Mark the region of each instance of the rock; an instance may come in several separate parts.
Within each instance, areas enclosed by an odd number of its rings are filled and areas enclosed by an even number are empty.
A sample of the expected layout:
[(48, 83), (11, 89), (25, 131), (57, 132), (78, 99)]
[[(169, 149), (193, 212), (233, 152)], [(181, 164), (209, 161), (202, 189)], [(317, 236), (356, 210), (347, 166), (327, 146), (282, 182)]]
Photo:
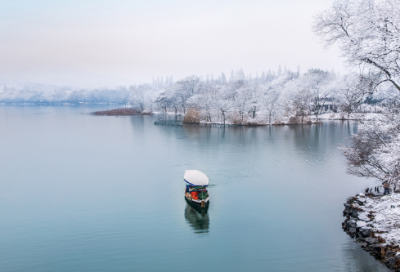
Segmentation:
[(363, 237), (369, 237), (371, 235), (372, 231), (373, 230), (369, 227), (361, 227), (359, 231)]
[(357, 201), (358, 201), (360, 205), (362, 205), (366, 202), (366, 198), (358, 198)]
[(396, 263), (396, 259), (393, 257), (391, 258), (389, 258), (386, 262), (387, 265), (392, 268), (394, 267)]
[[(378, 245), (373, 245), (373, 246), (369, 246), (371, 254), (375, 255), (377, 257), (375, 258), (382, 259), (385, 255), (385, 248)], [(370, 248), (372, 247), (372, 249)]]
[[(342, 222), (342, 227), (347, 234), (356, 239), (355, 241), (365, 250), (381, 262), (386, 264), (388, 267), (400, 272), (400, 247), (397, 245), (385, 244), (385, 240), (380, 237), (376, 238), (372, 237), (373, 233), (373, 229), (371, 226), (376, 223), (370, 220), (381, 221), (385, 219), (378, 213), (369, 212), (364, 208), (372, 205), (370, 199), (368, 199), (362, 194), (355, 197), (348, 198), (344, 206), (343, 215), (347, 218)], [(372, 195), (367, 197), (376, 197)]]
[(356, 234), (357, 232), (356, 228), (352, 227), (350, 228), (349, 229), (349, 233), (352, 234)]
[(356, 228), (356, 221), (354, 220), (348, 220), (346, 223), (347, 228)]
[(368, 216), (368, 214), (364, 212), (365, 213), (359, 213), (358, 218), (358, 219), (366, 222), (371, 221), (371, 220)]
[(358, 220), (356, 223), (357, 227), (365, 227), (366, 226), (366, 222), (364, 221)]
[(348, 199), (347, 197), (346, 203), (350, 204), (354, 202), (355, 199), (356, 201), (356, 198), (354, 197), (349, 197)]
[(366, 242), (370, 245), (377, 244), (378, 242), (378, 240), (377, 239), (372, 237), (369, 237), (364, 239), (365, 241)]
[(388, 251), (387, 251), (385, 255), (388, 256), (393, 256), (397, 253), (395, 252), (390, 250)]
[(359, 245), (364, 248), (365, 247), (367, 246), (367, 243), (364, 242), (360, 242)]
[(374, 251), (375, 244), (371, 244), (373, 245), (369, 245), (368, 248), (369, 252), (370, 250), (371, 255)]

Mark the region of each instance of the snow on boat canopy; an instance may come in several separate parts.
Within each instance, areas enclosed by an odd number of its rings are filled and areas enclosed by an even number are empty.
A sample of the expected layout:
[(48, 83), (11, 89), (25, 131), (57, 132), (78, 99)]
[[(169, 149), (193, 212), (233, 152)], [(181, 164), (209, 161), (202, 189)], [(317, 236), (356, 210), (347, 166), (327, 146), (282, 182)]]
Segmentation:
[(186, 170), (184, 176), (184, 181), (190, 185), (197, 186), (208, 186), (209, 184), (209, 178), (203, 173), (197, 170)]

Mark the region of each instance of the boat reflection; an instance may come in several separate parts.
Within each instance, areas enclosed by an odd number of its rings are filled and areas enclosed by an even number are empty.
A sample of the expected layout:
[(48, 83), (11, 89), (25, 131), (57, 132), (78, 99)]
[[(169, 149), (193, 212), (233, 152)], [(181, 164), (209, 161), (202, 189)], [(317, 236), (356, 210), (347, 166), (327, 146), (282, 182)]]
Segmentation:
[(208, 233), (209, 231), (209, 227), (210, 223), (209, 220), (208, 209), (201, 209), (188, 203), (186, 204), (185, 213), (185, 218), (189, 224), (193, 229), (195, 233)]

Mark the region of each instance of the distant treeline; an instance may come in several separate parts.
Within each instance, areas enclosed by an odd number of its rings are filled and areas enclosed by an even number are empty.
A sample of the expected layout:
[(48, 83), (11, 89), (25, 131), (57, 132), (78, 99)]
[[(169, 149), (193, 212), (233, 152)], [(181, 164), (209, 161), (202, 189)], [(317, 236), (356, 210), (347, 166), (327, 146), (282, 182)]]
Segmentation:
[(397, 93), (390, 88), (383, 89), (379, 92), (372, 93), (369, 86), (369, 79), (356, 74), (347, 74), (343, 76), (319, 69), (311, 69), (303, 74), (286, 69), (280, 69), (276, 72), (269, 71), (256, 76), (246, 75), (242, 69), (231, 73), (229, 80), (223, 73), (216, 77), (209, 76), (205, 78), (193, 75), (176, 82), (171, 78), (153, 80), (152, 84), (147, 84), (111, 89), (73, 90), (64, 88), (49, 90), (43, 90), (27, 87), (19, 89), (4, 85), (0, 91), (0, 103), (15, 104), (21, 104), (25, 103), (54, 105), (87, 103), (92, 104), (119, 104), (136, 107), (145, 112), (161, 112), (179, 114), (186, 114), (190, 108), (203, 122), (240, 123), (267, 123), (286, 122), (291, 118), (296, 118), (296, 122), (306, 122), (311, 114), (317, 117), (323, 112), (340, 112), (344, 115), (349, 115), (354, 112), (372, 109), (368, 105), (379, 103), (389, 103)]

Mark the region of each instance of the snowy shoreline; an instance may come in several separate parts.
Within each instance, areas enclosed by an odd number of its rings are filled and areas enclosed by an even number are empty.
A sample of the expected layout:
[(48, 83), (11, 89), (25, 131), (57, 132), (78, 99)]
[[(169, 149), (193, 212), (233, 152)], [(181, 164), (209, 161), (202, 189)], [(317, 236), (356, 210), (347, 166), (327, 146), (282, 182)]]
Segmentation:
[(295, 125), (309, 125), (320, 124), (323, 122), (319, 121), (311, 121), (300, 123), (280, 122), (276, 122), (271, 124), (265, 123), (254, 123), (236, 124), (228, 122), (225, 123), (221, 122), (207, 122), (203, 121), (197, 122), (185, 122), (181, 120), (166, 120), (160, 119), (157, 121), (155, 121), (155, 124), (160, 125), (177, 125), (176, 122), (180, 122), (179, 126), (184, 125), (209, 126), (217, 126), (238, 127), (253, 127), (270, 126), (274, 126)]
[(345, 208), (343, 214), (346, 218), (342, 225), (343, 230), (358, 242), (363, 249), (368, 252), (378, 260), (396, 271), (400, 271), (400, 193), (395, 193), (388, 195), (379, 195), (375, 193), (371, 193), (363, 194), (361, 193), (353, 197), (348, 198), (344, 204)]
[[(324, 113), (320, 115), (319, 116), (319, 120), (337, 120), (341, 121), (352, 120), (356, 121), (359, 120), (370, 121), (381, 115), (381, 113), (352, 113), (349, 115), (341, 113)], [(314, 115), (311, 118), (315, 119)]]
[[(216, 126), (267, 126), (271, 125), (275, 126), (286, 125), (305, 125), (320, 124), (326, 121), (361, 121), (359, 120), (368, 121), (372, 121), (381, 115), (380, 113), (353, 113), (349, 115), (343, 115), (343, 113), (330, 113), (325, 113), (318, 116), (318, 121), (315, 115), (310, 115), (303, 118), (300, 116), (294, 116), (283, 118), (270, 123), (264, 118), (257, 117), (253, 119), (248, 119), (243, 122), (233, 122), (230, 120), (228, 120), (224, 123), (223, 121), (211, 122), (202, 120), (194, 122), (184, 122), (185, 116), (181, 114), (178, 115), (182, 117), (181, 121), (185, 124)], [(174, 113), (167, 112), (167, 113), (158, 112), (154, 112), (151, 114), (162, 115), (164, 114), (169, 115), (173, 115)]]

